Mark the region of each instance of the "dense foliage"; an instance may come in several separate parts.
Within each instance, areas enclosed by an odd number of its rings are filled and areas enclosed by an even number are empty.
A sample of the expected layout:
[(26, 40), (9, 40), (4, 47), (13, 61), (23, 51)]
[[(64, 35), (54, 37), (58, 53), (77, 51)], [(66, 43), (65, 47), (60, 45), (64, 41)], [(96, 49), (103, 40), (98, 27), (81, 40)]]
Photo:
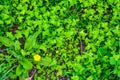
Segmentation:
[(0, 80), (5, 80), (3, 79), (11, 80), (15, 79), (24, 80), (29, 77), (33, 75), (34, 70), (36, 70), (34, 76), (34, 80), (119, 80), (120, 76), (120, 0), (0, 0)]

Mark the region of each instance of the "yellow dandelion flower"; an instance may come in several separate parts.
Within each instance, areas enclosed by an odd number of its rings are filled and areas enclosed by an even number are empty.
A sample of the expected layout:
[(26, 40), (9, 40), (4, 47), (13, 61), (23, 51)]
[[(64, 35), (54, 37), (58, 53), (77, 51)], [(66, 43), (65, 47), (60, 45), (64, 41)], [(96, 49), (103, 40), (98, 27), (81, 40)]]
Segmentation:
[(34, 61), (40, 61), (41, 60), (41, 56), (37, 54), (35, 55), (34, 56)]

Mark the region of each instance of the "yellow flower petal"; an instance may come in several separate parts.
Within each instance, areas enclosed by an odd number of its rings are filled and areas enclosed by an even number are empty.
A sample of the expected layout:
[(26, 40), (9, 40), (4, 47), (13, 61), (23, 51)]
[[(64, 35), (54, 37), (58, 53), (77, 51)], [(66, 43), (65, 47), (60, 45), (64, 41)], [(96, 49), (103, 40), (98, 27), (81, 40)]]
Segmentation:
[(37, 54), (35, 55), (34, 56), (34, 61), (40, 61), (41, 60), (41, 56)]

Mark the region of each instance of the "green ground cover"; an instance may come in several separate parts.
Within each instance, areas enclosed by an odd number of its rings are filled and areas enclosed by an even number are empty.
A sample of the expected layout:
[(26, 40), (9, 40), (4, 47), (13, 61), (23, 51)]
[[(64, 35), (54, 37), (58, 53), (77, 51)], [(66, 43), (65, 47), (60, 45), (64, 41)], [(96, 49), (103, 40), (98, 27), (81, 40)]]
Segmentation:
[(120, 0), (0, 0), (0, 80), (28, 80), (29, 77), (35, 80), (120, 80)]

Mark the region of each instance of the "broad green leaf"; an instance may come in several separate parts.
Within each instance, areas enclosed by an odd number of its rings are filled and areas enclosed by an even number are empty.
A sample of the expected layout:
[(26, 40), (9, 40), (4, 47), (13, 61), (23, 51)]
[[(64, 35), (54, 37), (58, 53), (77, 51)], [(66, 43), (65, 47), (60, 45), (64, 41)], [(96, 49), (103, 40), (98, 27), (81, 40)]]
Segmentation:
[(26, 71), (22, 71), (24, 72), (19, 76), (19, 80), (25, 80), (26, 78), (27, 76), (28, 78), (28, 71), (24, 70)]
[(38, 30), (37, 32), (32, 35), (31, 35), (26, 39), (24, 48), (25, 50), (29, 50), (33, 48), (34, 47), (36, 43), (36, 39), (40, 32)]
[(13, 43), (13, 41), (8, 38), (0, 36), (0, 41), (3, 45), (7, 46), (11, 46)]
[(28, 70), (32, 69), (32, 65), (33, 66), (31, 62), (26, 59), (22, 59), (24, 60), (20, 61), (20, 63), (23, 67), (24, 69)]
[(21, 65), (18, 65), (16, 69), (16, 75), (19, 76), (22, 74), (23, 69)]
[(51, 66), (52, 61), (51, 58), (47, 57), (44, 58), (43, 57), (40, 64), (46, 66)]

